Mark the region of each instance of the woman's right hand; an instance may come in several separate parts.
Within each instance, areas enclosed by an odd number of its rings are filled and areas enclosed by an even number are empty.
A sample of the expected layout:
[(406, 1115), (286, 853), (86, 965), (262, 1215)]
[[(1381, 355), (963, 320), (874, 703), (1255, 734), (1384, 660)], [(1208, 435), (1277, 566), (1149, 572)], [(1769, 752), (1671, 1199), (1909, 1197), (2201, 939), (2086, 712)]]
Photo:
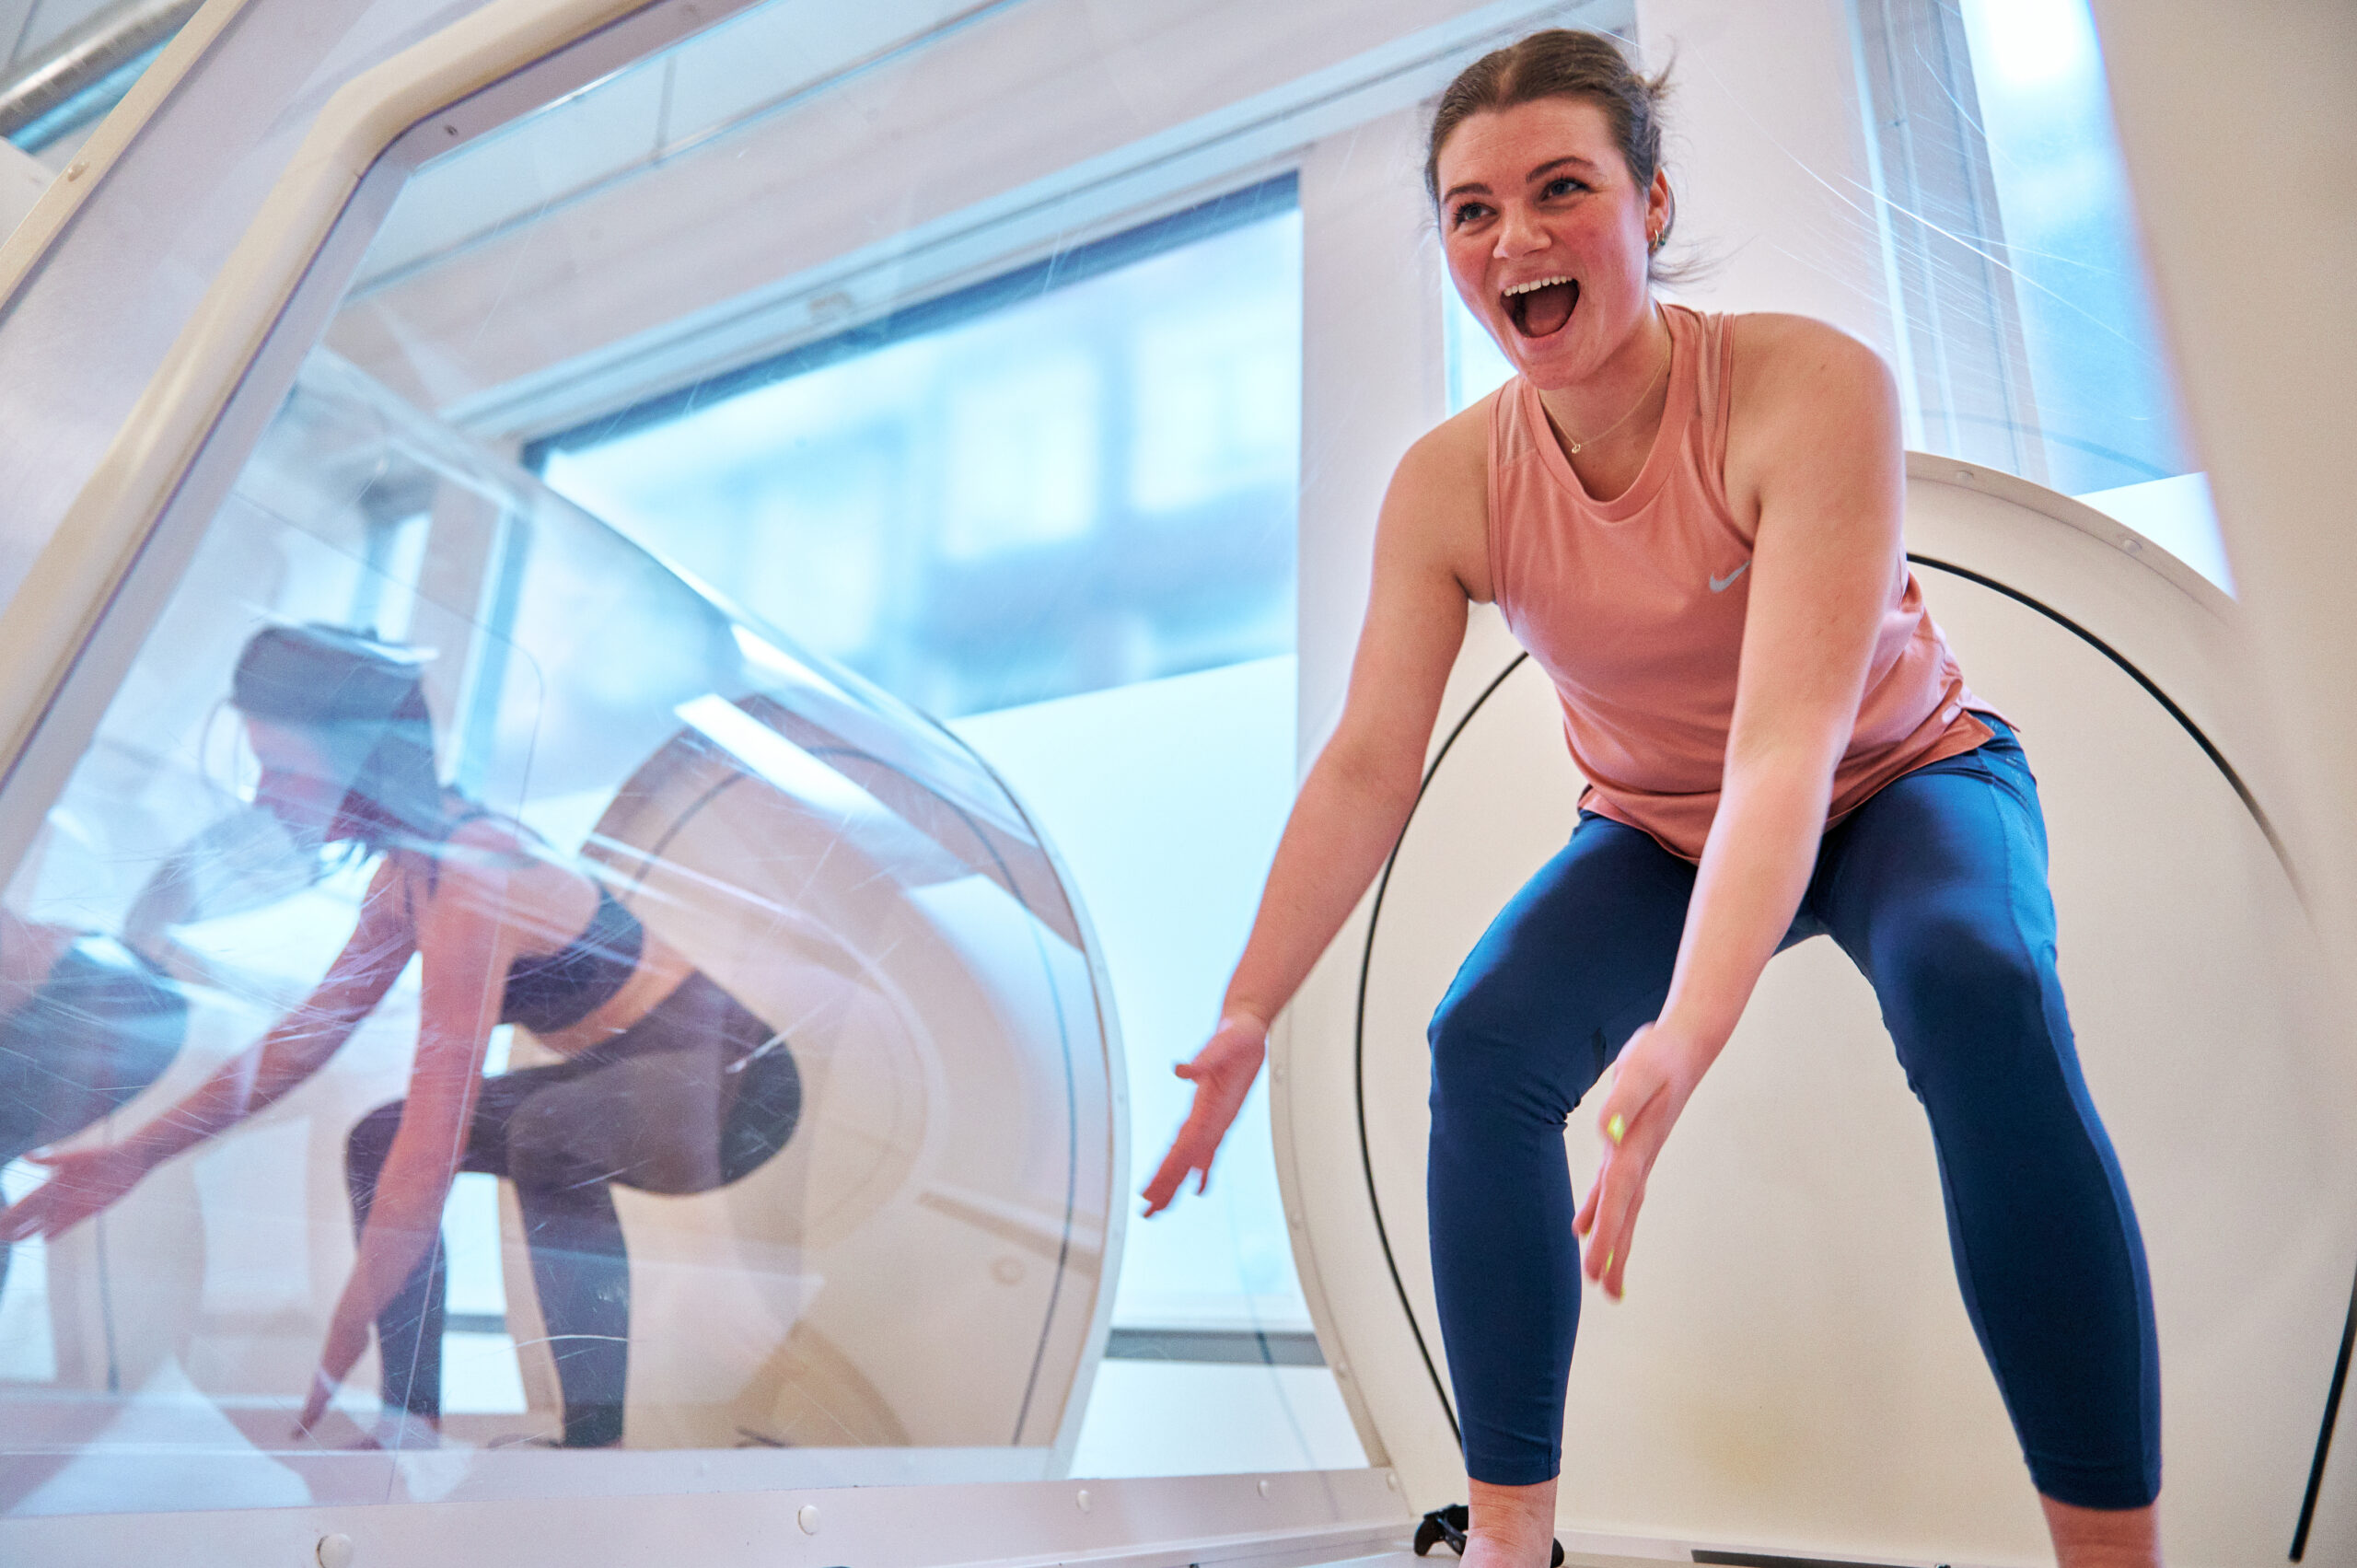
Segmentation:
[(147, 1166), (124, 1144), (26, 1157), (49, 1170), (48, 1180), (0, 1214), (0, 1242), (13, 1242), (36, 1237), (52, 1237), (118, 1202), (146, 1174)]
[(1197, 1192), (1204, 1191), (1213, 1155), (1240, 1109), (1265, 1057), (1268, 1024), (1248, 1014), (1233, 1013), (1224, 1016), (1209, 1041), (1191, 1062), (1174, 1066), (1175, 1075), (1196, 1085), (1191, 1110), (1156, 1173), (1144, 1191), (1146, 1217), (1160, 1212), (1173, 1201), (1190, 1171), (1199, 1173)]

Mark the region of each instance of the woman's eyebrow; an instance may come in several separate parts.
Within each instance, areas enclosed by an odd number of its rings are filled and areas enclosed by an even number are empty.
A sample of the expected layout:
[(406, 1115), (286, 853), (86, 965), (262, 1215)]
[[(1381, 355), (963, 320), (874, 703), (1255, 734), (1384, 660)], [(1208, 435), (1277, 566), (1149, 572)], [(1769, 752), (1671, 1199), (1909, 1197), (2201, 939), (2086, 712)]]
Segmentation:
[(1463, 182), (1450, 188), (1441, 198), (1444, 203), (1453, 200), (1459, 195), (1468, 193), (1489, 194), (1490, 191), (1486, 185), (1479, 182)]
[(1553, 170), (1567, 165), (1573, 165), (1593, 173), (1598, 167), (1589, 159), (1574, 155), (1566, 155), (1547, 161), (1534, 168), (1527, 177), (1527, 181), (1536, 182)]

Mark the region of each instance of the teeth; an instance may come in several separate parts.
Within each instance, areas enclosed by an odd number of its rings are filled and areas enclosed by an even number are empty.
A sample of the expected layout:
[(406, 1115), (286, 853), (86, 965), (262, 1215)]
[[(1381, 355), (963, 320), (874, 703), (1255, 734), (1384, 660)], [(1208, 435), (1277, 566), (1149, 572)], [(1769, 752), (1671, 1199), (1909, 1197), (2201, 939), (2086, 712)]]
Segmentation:
[(1503, 292), (1509, 297), (1529, 293), (1546, 287), (1572, 283), (1573, 280), (1567, 276), (1559, 275), (1537, 280), (1510, 287)]

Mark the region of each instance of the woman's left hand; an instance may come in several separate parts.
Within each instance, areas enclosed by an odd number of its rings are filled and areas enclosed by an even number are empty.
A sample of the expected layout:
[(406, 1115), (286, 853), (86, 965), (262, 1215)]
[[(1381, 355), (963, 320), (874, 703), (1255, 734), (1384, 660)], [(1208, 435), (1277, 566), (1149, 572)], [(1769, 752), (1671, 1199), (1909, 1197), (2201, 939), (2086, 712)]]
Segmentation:
[(1612, 1089), (1597, 1118), (1608, 1146), (1596, 1178), (1573, 1225), (1586, 1242), (1584, 1272), (1611, 1296), (1620, 1298), (1634, 1227), (1653, 1164), (1713, 1055), (1672, 1028), (1658, 1023), (1642, 1028), (1631, 1038), (1619, 1057)]
[(296, 1428), (297, 1434), (308, 1434), (323, 1417), (329, 1404), (341, 1383), (366, 1348), (368, 1330), (365, 1322), (354, 1329), (344, 1326), (340, 1311), (323, 1347), (321, 1360)]

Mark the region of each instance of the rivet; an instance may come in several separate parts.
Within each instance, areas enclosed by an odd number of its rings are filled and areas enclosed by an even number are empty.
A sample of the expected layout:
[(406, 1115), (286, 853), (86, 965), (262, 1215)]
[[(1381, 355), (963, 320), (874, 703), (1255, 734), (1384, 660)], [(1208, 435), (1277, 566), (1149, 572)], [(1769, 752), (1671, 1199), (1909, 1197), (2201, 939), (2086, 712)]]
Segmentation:
[(355, 1555), (354, 1543), (348, 1536), (339, 1533), (333, 1533), (319, 1538), (315, 1550), (315, 1559), (320, 1568), (350, 1568)]
[(1397, 1492), (1399, 1488), (1399, 1480), (1396, 1471), (1387, 1469), (1384, 1474), (1387, 1489)]
[(1257, 1482), (1258, 1493), (1264, 1499), (1270, 1498), (1272, 1494), (1272, 1486), (1271, 1481), (1265, 1478)]
[(1086, 1489), (1077, 1491), (1074, 1499), (1075, 1504), (1078, 1510), (1084, 1513), (1089, 1512), (1091, 1507), (1091, 1494)]
[(67, 181), (75, 181), (87, 170), (88, 165), (87, 161), (76, 161), (66, 169), (64, 177)]
[(805, 1535), (815, 1535), (819, 1529), (820, 1518), (819, 1510), (816, 1504), (805, 1504), (798, 1509), (795, 1517), (798, 1525)]
[(2123, 535), (2119, 540), (2120, 546), (2126, 552), (2132, 554), (2140, 554), (2142, 541), (2131, 535)]
[(1957, 469), (1955, 474), (1956, 479), (1959, 482), (1968, 482), (1974, 478), (1973, 470), (1967, 469)]

